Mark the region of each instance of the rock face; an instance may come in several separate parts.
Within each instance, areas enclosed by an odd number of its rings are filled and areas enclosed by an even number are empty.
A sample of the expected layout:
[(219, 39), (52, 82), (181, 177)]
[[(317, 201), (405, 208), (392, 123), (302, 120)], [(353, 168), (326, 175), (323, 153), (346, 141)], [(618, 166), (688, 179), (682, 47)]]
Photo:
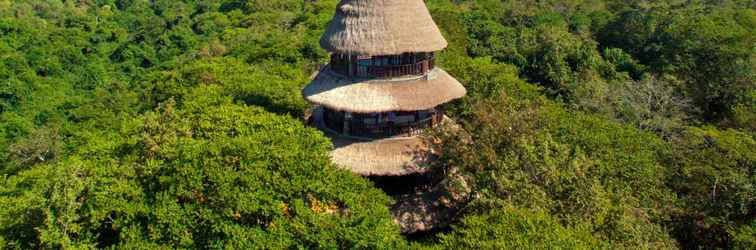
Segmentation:
[(457, 213), (469, 200), (470, 191), (463, 177), (456, 175), (451, 175), (428, 191), (402, 196), (398, 201), (391, 209), (392, 214), (396, 223), (400, 224), (402, 233), (407, 234), (412, 234), (431, 230), (448, 226), (453, 220)]

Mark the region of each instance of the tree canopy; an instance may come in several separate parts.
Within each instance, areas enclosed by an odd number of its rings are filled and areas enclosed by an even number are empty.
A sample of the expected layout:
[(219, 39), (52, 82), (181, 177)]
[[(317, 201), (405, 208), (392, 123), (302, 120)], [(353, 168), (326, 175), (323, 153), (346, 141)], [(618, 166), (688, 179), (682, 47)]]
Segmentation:
[(327, 153), (333, 146), (323, 134), (299, 121), (310, 105), (299, 94), (311, 74), (328, 61), (328, 53), (319, 47), (319, 38), (335, 10), (337, 0), (200, 1), (134, 0), (56, 1), (0, 0), (0, 248), (317, 248), (655, 248), (756, 249), (756, 49), (756, 4), (749, 0), (704, 1), (692, 0), (646, 1), (590, 0), (425, 0), (450, 47), (437, 55), (437, 63), (466, 86), (469, 95), (442, 108), (463, 130), (429, 132), (441, 157), (431, 166), (441, 172), (459, 174), (469, 183), (469, 197), (449, 229), (423, 237), (403, 237), (387, 209), (395, 200), (365, 178), (335, 168)]

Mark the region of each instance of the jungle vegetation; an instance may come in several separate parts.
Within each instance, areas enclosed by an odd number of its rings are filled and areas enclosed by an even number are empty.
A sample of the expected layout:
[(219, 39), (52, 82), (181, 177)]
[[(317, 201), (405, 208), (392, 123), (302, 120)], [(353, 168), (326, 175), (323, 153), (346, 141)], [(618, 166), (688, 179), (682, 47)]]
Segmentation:
[(303, 125), (301, 117), (309, 105), (299, 94), (313, 72), (328, 61), (328, 54), (319, 47), (318, 39), (333, 14), (337, 0), (84, 0), (72, 1), (0, 0), (0, 249), (53, 248), (234, 248), (366, 248), (499, 249), (503, 248), (756, 249), (756, 2), (749, 0), (536, 0), (431, 0), (425, 1), (451, 46), (439, 57), (440, 65), (466, 85), (468, 96), (447, 106), (445, 111), (468, 132), (428, 131), (443, 142), (438, 149), (442, 157), (432, 168), (457, 171), (470, 182), (469, 200), (449, 229), (418, 241), (401, 235), (387, 208), (393, 200), (369, 180), (335, 168), (327, 157), (331, 144), (321, 132)]

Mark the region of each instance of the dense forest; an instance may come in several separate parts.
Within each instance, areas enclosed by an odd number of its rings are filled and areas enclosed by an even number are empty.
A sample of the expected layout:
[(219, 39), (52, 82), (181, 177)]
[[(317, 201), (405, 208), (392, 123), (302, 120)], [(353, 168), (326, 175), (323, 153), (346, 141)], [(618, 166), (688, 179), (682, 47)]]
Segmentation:
[(0, 248), (17, 249), (66, 248), (386, 248), (499, 249), (503, 248), (756, 249), (756, 2), (752, 0), (429, 0), (425, 2), (450, 45), (438, 58), (440, 65), (464, 84), (469, 94), (444, 108), (464, 131), (427, 131), (427, 137), (436, 140), (440, 158), (431, 167), (466, 179), (466, 185), (446, 180), (448, 190), (462, 189), (468, 201), (449, 228), (423, 237), (404, 237), (387, 209), (395, 201), (367, 179), (334, 167), (327, 154), (333, 146), (321, 132), (303, 125), (302, 116), (310, 106), (299, 93), (310, 77), (330, 56), (317, 43), (339, 0), (80, 0), (76, 1), (0, 0)]

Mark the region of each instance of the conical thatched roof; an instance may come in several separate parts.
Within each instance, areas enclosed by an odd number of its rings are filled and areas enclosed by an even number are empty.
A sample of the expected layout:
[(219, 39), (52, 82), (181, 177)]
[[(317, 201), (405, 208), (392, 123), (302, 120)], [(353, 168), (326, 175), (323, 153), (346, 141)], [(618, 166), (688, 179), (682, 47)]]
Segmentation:
[(398, 79), (378, 80), (351, 79), (325, 68), (316, 77), (311, 84), (304, 88), (302, 92), (304, 97), (309, 101), (335, 110), (362, 113), (400, 111), (411, 111), (431, 109), (439, 105), (462, 97), (466, 94), (466, 90), (459, 82), (444, 71), (437, 68), (431, 71), (427, 76), (402, 78)]
[(328, 26), (326, 32), (321, 39), (321, 46), (331, 52), (358, 55), (393, 55), (411, 52), (429, 52), (442, 50), (448, 45), (432, 18), (423, 0), (341, 0), (337, 7), (336, 14)]

